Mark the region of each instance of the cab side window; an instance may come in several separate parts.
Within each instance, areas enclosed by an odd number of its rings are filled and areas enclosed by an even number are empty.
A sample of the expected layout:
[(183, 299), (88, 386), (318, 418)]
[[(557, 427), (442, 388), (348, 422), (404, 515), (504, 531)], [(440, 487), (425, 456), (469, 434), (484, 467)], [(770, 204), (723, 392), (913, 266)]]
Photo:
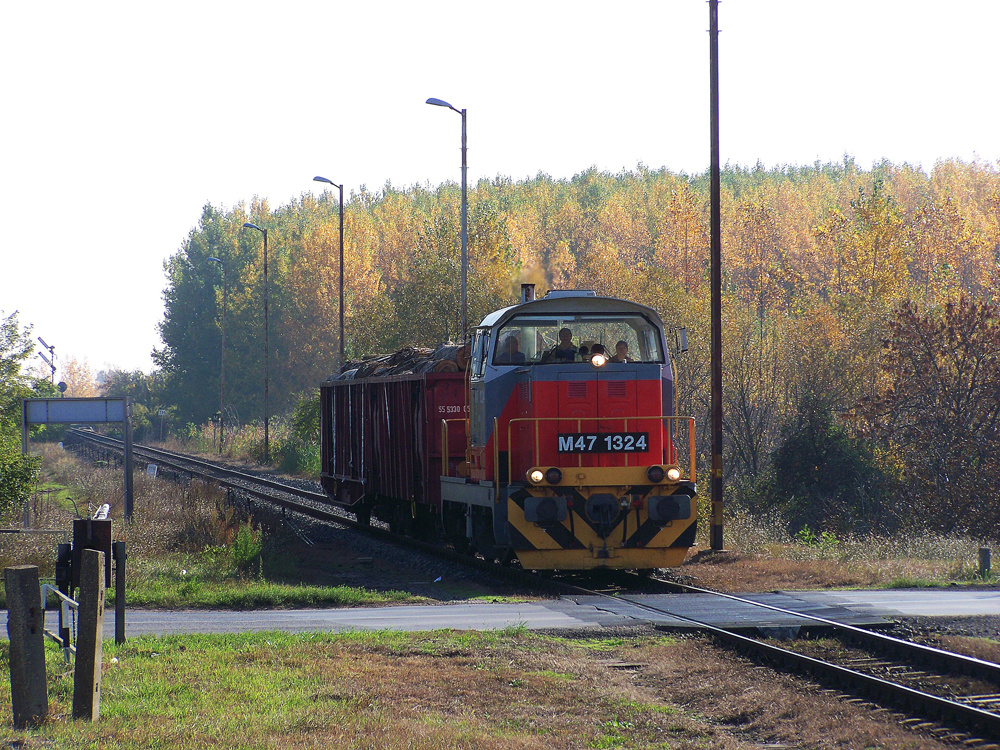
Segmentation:
[(487, 346), (489, 341), (490, 329), (486, 328), (477, 329), (473, 344), (472, 357), (472, 377), (476, 379), (480, 379), (484, 376), (487, 359)]

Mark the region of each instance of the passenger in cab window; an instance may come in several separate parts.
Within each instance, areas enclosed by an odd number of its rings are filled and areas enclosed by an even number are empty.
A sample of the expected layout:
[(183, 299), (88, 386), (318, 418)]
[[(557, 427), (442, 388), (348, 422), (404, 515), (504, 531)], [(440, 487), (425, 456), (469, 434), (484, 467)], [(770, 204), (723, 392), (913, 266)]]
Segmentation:
[(617, 363), (626, 363), (632, 360), (630, 356), (627, 341), (621, 340), (617, 342), (615, 349), (615, 355), (611, 357), (610, 362)]
[(577, 349), (572, 343), (572, 331), (568, 328), (562, 328), (559, 332), (559, 342), (553, 350), (551, 360), (558, 362), (573, 362), (577, 353)]

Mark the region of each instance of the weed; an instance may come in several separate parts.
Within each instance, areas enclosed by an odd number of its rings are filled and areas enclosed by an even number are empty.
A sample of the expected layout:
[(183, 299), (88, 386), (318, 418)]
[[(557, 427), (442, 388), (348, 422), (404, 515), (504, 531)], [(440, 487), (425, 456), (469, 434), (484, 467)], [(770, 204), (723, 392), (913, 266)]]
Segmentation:
[(245, 574), (256, 563), (260, 562), (263, 545), (263, 536), (260, 530), (255, 530), (250, 522), (240, 525), (229, 546), (232, 557), (232, 561), (238, 571)]

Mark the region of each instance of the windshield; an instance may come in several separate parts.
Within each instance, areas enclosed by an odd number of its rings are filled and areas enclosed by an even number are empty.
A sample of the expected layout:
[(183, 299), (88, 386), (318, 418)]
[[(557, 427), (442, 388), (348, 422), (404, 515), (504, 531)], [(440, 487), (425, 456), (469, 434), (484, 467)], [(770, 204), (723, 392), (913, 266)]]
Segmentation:
[(630, 363), (665, 363), (658, 329), (649, 320), (637, 313), (557, 315), (526, 315), (514, 317), (499, 330), (493, 365), (524, 365), (553, 364), (585, 361), (596, 351), (605, 351), (611, 362)]

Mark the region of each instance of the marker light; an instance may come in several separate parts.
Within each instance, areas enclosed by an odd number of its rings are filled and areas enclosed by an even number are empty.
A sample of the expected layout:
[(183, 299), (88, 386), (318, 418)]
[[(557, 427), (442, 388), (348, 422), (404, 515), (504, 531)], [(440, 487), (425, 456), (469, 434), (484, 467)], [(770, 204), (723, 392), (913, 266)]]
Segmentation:
[(680, 480), (681, 476), (681, 471), (679, 467), (675, 466), (671, 466), (667, 468), (666, 473), (667, 479), (672, 482), (676, 482)]
[(556, 467), (550, 467), (545, 473), (545, 480), (550, 484), (559, 484), (563, 476), (560, 469)]
[(601, 368), (607, 363), (608, 359), (604, 353), (599, 352), (592, 355), (590, 361), (592, 365), (596, 368)]
[(539, 469), (535, 469), (530, 471), (528, 475), (528, 479), (534, 484), (540, 484), (544, 480), (544, 476), (543, 472)]
[(665, 474), (663, 467), (658, 465), (652, 465), (647, 470), (647, 476), (650, 481), (655, 484), (663, 481)]

